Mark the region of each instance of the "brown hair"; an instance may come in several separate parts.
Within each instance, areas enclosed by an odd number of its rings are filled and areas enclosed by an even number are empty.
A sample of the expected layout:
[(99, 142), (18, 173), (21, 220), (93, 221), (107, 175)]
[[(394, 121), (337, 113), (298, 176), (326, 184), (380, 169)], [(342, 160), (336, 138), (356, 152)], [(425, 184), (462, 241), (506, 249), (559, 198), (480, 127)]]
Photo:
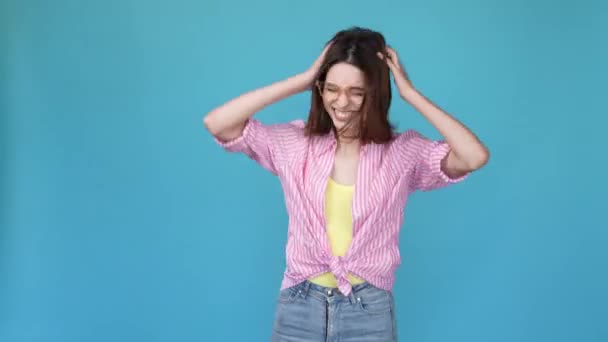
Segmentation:
[(360, 139), (363, 144), (371, 142), (378, 143), (384, 143), (390, 141), (393, 136), (393, 127), (388, 120), (388, 113), (391, 101), (390, 71), (385, 61), (379, 58), (377, 53), (381, 51), (386, 57), (386, 43), (382, 34), (365, 28), (355, 27), (338, 32), (327, 44), (331, 45), (321, 66), (312, 90), (311, 106), (305, 130), (307, 136), (324, 135), (329, 133), (338, 134), (329, 115), (324, 106), (320, 91), (316, 86), (324, 83), (327, 73), (333, 65), (343, 62), (348, 63), (360, 69), (363, 73), (365, 78), (366, 90), (360, 112), (345, 126), (348, 127), (358, 121), (358, 131), (352, 138)]

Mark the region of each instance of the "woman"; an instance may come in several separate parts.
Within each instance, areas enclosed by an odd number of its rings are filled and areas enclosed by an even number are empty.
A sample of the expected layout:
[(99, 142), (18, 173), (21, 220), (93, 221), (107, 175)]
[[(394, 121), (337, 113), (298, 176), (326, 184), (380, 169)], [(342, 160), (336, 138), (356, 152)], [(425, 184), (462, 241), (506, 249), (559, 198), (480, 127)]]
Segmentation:
[[(381, 33), (356, 27), (336, 33), (309, 69), (294, 76), (244, 94), (211, 111), (204, 119), (204, 124), (218, 143), (228, 151), (244, 153), (280, 179), (284, 191), (289, 220), (286, 254), (287, 266), (281, 286), (272, 336), (272, 341), (397, 341), (393, 294), (394, 272), (400, 261), (398, 238), (408, 195), (417, 190), (427, 191), (461, 181), (488, 162), (489, 153), (485, 146), (463, 125), (429, 101), (412, 85), (394, 50), (387, 46)], [(413, 130), (395, 134), (387, 118), (391, 96), (390, 72), (402, 98), (418, 110), (445, 138), (441, 141), (432, 141)], [(264, 125), (251, 117), (265, 106), (308, 89), (312, 89), (312, 101), (308, 120), (280, 124)]]

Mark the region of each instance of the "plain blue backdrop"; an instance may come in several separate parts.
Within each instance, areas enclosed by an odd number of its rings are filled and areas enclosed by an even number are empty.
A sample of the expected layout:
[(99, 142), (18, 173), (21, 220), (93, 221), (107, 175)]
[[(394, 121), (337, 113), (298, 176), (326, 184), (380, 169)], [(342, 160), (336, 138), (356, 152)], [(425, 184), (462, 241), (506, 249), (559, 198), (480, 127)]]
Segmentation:
[[(378, 29), (397, 50), (415, 85), (429, 98), (471, 128), (492, 150), (491, 162), (465, 182), (446, 189), (412, 196), (401, 235), (402, 262), (395, 287), (400, 341), (533, 342), (608, 341), (608, 248), (606, 187), (608, 114), (606, 110), (608, 6), (600, 1), (342, 1), (151, 1), (3, 0), (0, 5), (0, 342), (42, 341), (268, 341), (284, 263), (287, 218), (279, 181), (244, 156), (223, 152), (204, 129), (201, 120), (207, 111), (237, 95), (306, 70), (335, 31), (355, 25)], [(256, 116), (266, 124), (307, 117), (310, 93), (303, 93), (264, 109)], [(400, 130), (414, 128), (432, 138), (441, 138), (433, 127), (402, 100), (394, 98), (390, 117)]]

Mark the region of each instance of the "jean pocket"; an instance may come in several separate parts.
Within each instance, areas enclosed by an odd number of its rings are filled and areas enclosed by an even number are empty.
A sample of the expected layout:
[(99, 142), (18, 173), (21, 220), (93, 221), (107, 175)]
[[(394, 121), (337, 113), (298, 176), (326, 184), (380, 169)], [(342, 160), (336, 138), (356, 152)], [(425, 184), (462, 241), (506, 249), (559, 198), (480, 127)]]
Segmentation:
[(280, 303), (286, 304), (288, 303), (292, 303), (295, 301), (298, 294), (298, 290), (294, 287), (290, 287), (282, 290), (279, 292), (278, 301)]
[(355, 295), (357, 302), (358, 307), (364, 312), (369, 314), (376, 315), (390, 313), (392, 309), (392, 298), (391, 294), (384, 290), (377, 288), (369, 288)]

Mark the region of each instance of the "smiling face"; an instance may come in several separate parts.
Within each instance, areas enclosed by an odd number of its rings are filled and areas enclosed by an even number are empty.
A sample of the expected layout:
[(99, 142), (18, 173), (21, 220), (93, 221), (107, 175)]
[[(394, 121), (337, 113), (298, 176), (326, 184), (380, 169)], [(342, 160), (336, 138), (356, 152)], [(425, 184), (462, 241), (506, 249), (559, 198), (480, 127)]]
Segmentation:
[(328, 134), (338, 134), (338, 138), (345, 140), (357, 139), (362, 143), (388, 143), (394, 138), (393, 128), (388, 119), (388, 114), (392, 96), (390, 73), (387, 63), (378, 57), (378, 52), (387, 50), (384, 38), (380, 33), (363, 28), (355, 27), (337, 33), (329, 42), (330, 46), (315, 78), (316, 89), (311, 95), (311, 104), (305, 128), (305, 136), (324, 136)]
[(361, 112), (365, 96), (365, 75), (360, 69), (348, 63), (341, 62), (334, 65), (328, 70), (325, 80), (319, 84), (319, 89), (325, 109), (329, 115), (337, 131), (344, 135), (356, 135), (358, 128), (358, 118)]

